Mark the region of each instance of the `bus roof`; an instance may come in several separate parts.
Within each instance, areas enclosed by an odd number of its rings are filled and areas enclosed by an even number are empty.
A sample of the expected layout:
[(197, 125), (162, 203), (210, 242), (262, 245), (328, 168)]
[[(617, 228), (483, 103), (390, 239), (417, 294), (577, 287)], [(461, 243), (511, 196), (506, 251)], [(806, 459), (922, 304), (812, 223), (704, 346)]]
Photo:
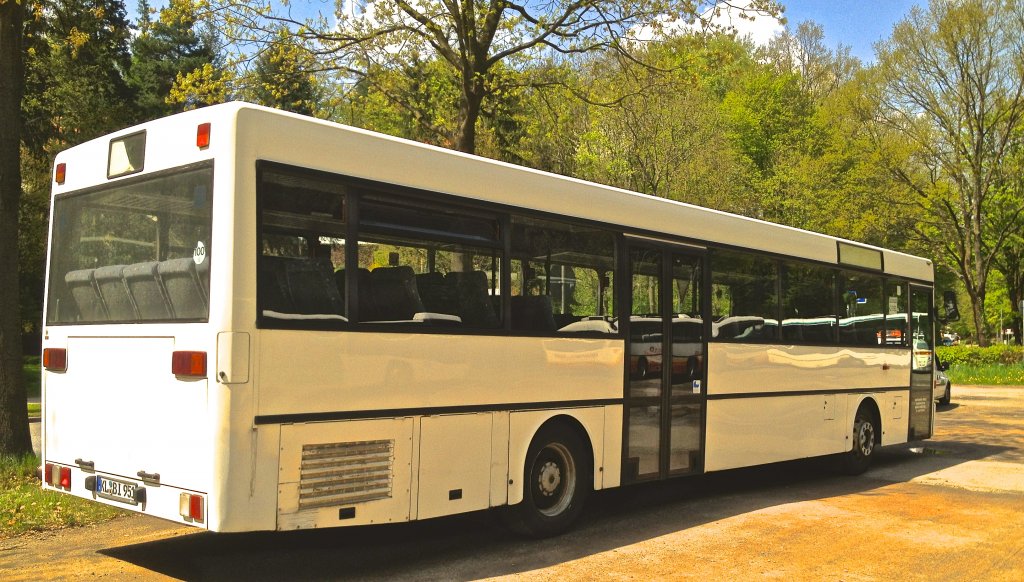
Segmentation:
[[(933, 281), (933, 263), (927, 259), (791, 227), (541, 171), (296, 114), (242, 102), (230, 102), (182, 113), (118, 132), (113, 136), (128, 135), (145, 129), (159, 149), (160, 158), (145, 167), (147, 173), (186, 163), (168, 144), (182, 143), (179, 134), (194, 141), (195, 125), (211, 122), (213, 144), (233, 144), (240, 159), (268, 160), (375, 181), (620, 226), (651, 238), (682, 239), (697, 244), (714, 244), (839, 264), (839, 242), (881, 253), (884, 272), (923, 281)], [(88, 155), (107, 154), (110, 135), (59, 153), (57, 161), (90, 151)], [(79, 180), (54, 189), (55, 194), (84, 186)], [(94, 185), (107, 181), (103, 174), (89, 184)]]

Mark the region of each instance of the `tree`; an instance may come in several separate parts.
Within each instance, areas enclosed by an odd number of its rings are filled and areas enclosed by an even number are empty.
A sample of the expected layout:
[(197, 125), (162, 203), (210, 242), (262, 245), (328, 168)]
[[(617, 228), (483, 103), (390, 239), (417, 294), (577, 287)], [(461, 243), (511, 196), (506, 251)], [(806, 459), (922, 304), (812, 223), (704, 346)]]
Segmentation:
[[(995, 269), (1003, 276), (1010, 305), (1010, 315), (1009, 320), (1013, 322), (1017, 342), (1024, 345), (1024, 320), (1022, 320), (1021, 303), (1024, 299), (1024, 213), (1018, 216), (1018, 225), (1012, 229), (1004, 244), (996, 254), (993, 263)], [(1015, 194), (1018, 203), (1024, 205), (1024, 127), (1022, 125), (1014, 141), (1013, 154), (1001, 168), (1006, 175), (1006, 182)]]
[(135, 119), (140, 122), (158, 118), (178, 112), (182, 109), (181, 103), (169, 103), (168, 98), (178, 78), (215, 62), (217, 55), (213, 40), (209, 34), (200, 34), (194, 13), (186, 8), (182, 0), (172, 0), (167, 8), (161, 9), (156, 21), (151, 20), (148, 2), (141, 0), (139, 7), (138, 33), (131, 43), (131, 67), (126, 77), (128, 84), (135, 92)]
[(804, 21), (799, 23), (795, 31), (786, 30), (771, 40), (764, 54), (780, 74), (797, 72), (799, 76), (801, 89), (817, 100), (825, 98), (845, 83), (853, 79), (854, 72), (860, 68), (860, 60), (850, 55), (850, 47), (840, 45), (834, 50), (828, 48), (824, 43), (824, 30), (821, 25), (812, 21)]
[[(706, 24), (717, 3), (691, 0), (557, 0), (541, 3), (516, 3), (509, 0), (468, 0), (460, 3), (447, 0), (369, 0), (344, 4), (335, 23), (323, 18), (300, 23), (285, 16), (264, 16), (271, 6), (233, 0), (211, 0), (212, 8), (222, 14), (235, 35), (262, 43), (271, 39), (282, 22), (304, 37), (320, 44), (323, 57), (333, 59), (334, 67), (353, 77), (361, 77), (370, 67), (384, 63), (403, 68), (411, 56), (435, 55), (454, 71), (459, 83), (457, 127), (452, 140), (456, 149), (471, 153), (475, 151), (477, 125), (485, 100), (504, 90), (499, 64), (514, 70), (526, 63), (538, 61), (551, 54), (574, 55), (610, 49), (627, 52), (625, 39), (642, 30), (661, 30), (668, 24), (702, 19)], [(745, 14), (779, 14), (781, 9), (775, 0), (753, 0), (744, 7)]]
[(879, 96), (879, 120), (907, 137), (916, 149), (903, 165), (893, 167), (927, 217), (917, 232), (939, 250), (939, 260), (959, 275), (969, 296), (979, 344), (988, 345), (984, 319), (987, 280), (998, 254), (1018, 225), (1023, 206), (1019, 193), (1010, 188), (1001, 169), (1010, 154), (1012, 143), (1024, 116), (1024, 26), (1024, 7), (1015, 0), (964, 0), (952, 3), (934, 0), (926, 11), (916, 7), (894, 30), (892, 37), (881, 45), (879, 57), (883, 87)]
[(122, 0), (35, 0), (28, 3), (33, 17), (26, 23), (24, 37), (26, 59), (21, 114), (23, 120), (21, 169), (23, 192), (20, 211), (19, 257), (23, 329), (29, 342), (38, 346), (44, 281), (45, 249), (53, 156), (60, 150), (124, 126), (133, 120), (133, 93), (123, 77), (130, 64), (128, 48), (129, 28)]
[(21, 128), (21, 103), (24, 87), (23, 35), (25, 8), (23, 2), (18, 0), (0, 0), (0, 273), (4, 273), (0, 280), (0, 454), (21, 454), (31, 452), (31, 441), (25, 406), (26, 400), (22, 371), (21, 313), (19, 295), (18, 220), (22, 186), (20, 166)]
[(133, 93), (123, 77), (132, 65), (129, 50), (130, 31), (123, 0), (35, 0), (28, 28), (28, 58), (26, 62), (26, 86), (23, 113), (26, 121), (24, 141), (30, 152), (51, 159), (57, 151), (120, 127), (132, 118)]
[[(622, 58), (613, 51), (596, 58), (581, 75), (601, 80), (591, 84), (591, 98), (601, 101), (601, 105), (591, 107), (590, 126), (580, 139), (576, 162), (579, 177), (658, 196), (736, 212), (737, 186), (746, 175), (738, 151), (730, 141), (714, 77), (720, 73), (730, 75), (751, 64), (749, 46), (724, 35), (712, 37), (687, 33), (652, 43), (636, 54), (643, 62)], [(723, 61), (739, 65), (716, 73), (710, 63)]]
[(281, 27), (278, 32), (274, 41), (263, 48), (257, 57), (254, 68), (241, 82), (247, 86), (243, 93), (245, 97), (257, 103), (307, 115), (314, 115), (320, 105), (323, 98), (315, 74), (318, 67), (311, 52), (298, 41), (286, 27)]
[(1024, 239), (1018, 230), (1018, 234), (1014, 235), (1004, 246), (995, 261), (995, 267), (1002, 275), (1005, 282), (1010, 308), (1010, 315), (1009, 320), (1014, 322), (1013, 327), (1015, 331), (1015, 336), (1019, 344), (1024, 344), (1024, 323), (1021, 312), (1021, 303), (1024, 299)]
[(745, 73), (734, 88), (727, 93), (721, 105), (730, 140), (748, 167), (745, 186), (749, 203), (738, 212), (746, 215), (795, 226), (803, 226), (804, 217), (800, 211), (802, 201), (792, 193), (792, 182), (800, 176), (793, 175), (797, 162), (811, 140), (814, 105), (808, 94), (801, 90), (799, 74), (792, 72), (778, 74), (770, 66), (756, 65)]

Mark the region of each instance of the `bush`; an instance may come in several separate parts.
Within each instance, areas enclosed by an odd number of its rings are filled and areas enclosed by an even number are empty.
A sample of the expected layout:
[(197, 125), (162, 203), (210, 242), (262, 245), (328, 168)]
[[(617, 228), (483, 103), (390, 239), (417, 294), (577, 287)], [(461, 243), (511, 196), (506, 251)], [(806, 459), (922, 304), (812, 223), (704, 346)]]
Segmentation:
[(989, 365), (1012, 365), (1024, 362), (1024, 347), (1013, 345), (995, 345), (983, 348), (976, 346), (958, 345), (960, 346), (938, 346), (937, 353), (939, 360), (954, 367), (964, 365), (970, 366)]

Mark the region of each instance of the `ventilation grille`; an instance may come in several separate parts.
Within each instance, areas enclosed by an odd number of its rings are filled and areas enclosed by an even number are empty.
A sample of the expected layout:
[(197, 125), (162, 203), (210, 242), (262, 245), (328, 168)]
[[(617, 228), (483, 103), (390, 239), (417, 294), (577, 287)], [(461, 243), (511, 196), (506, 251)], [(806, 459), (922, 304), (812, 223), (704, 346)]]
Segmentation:
[(299, 509), (329, 506), (346, 505), (388, 498), (392, 496), (392, 477), (394, 440), (379, 440), (355, 442), (303, 445), (299, 489)]

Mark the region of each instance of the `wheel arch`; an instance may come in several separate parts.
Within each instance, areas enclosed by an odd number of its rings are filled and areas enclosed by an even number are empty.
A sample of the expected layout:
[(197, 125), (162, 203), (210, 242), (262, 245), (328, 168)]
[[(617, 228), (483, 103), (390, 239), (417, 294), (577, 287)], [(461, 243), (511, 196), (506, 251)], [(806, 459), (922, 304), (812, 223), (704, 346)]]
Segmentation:
[[(884, 430), (882, 423), (882, 418), (879, 407), (876, 400), (873, 396), (866, 396), (861, 399), (856, 407), (852, 409), (854, 413), (847, 424), (852, 427), (856, 414), (862, 410), (867, 411), (872, 417), (876, 429), (874, 437), (876, 445), (882, 445), (882, 437)], [(854, 442), (851, 439), (850, 445), (846, 450), (852, 450)]]
[(590, 465), (589, 478), (591, 489), (602, 489), (602, 465), (604, 434), (604, 408), (587, 408), (585, 409), (540, 411), (513, 413), (510, 420), (510, 429), (508, 498), (507, 503), (511, 506), (519, 503), (524, 499), (523, 482), (527, 453), (540, 431), (554, 424), (563, 425), (575, 433), (583, 443), (586, 460)]

